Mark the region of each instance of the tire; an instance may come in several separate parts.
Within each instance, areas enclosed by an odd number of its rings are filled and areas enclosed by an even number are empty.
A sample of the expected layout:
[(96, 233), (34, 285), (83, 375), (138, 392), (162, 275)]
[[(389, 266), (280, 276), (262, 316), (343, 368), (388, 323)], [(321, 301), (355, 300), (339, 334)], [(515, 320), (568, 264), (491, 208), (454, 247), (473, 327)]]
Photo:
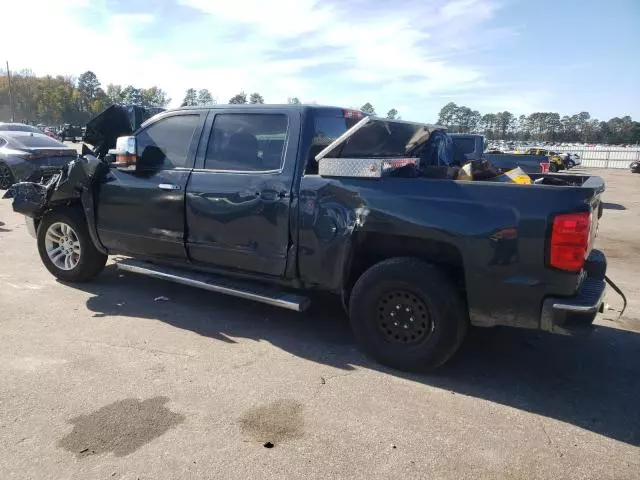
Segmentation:
[(550, 162), (549, 167), (549, 172), (555, 173), (558, 172), (558, 168), (556, 164), (554, 162)]
[(360, 347), (380, 364), (404, 371), (430, 371), (440, 366), (452, 357), (460, 345), (468, 328), (468, 314), (465, 302), (449, 279), (435, 266), (414, 258), (393, 258), (377, 264), (367, 270), (357, 281), (352, 291), (349, 303), (350, 324)]
[(15, 182), (15, 178), (11, 169), (6, 163), (0, 161), (0, 189), (7, 189), (12, 186)]
[(567, 168), (570, 169), (574, 168), (576, 165), (574, 161), (570, 160), (567, 165)]
[[(58, 279), (68, 282), (80, 282), (89, 280), (99, 274), (103, 270), (108, 257), (97, 250), (90, 237), (85, 219), (82, 212), (77, 209), (70, 208), (66, 209), (55, 210), (45, 215), (38, 226), (37, 237), (37, 244), (40, 257), (46, 268)], [(74, 243), (63, 242), (65, 237)], [(52, 250), (59, 253), (50, 256)], [(71, 252), (65, 256), (64, 251)], [(62, 247), (63, 252), (59, 252)]]

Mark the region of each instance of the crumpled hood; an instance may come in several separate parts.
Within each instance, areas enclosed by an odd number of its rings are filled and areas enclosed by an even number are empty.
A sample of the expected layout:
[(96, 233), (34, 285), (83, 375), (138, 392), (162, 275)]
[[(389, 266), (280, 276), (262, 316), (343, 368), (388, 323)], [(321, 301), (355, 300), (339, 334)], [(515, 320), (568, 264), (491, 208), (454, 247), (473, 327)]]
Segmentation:
[(129, 135), (139, 128), (142, 123), (152, 116), (165, 110), (164, 109), (155, 107), (148, 108), (135, 105), (112, 105), (106, 109), (87, 123), (84, 141), (94, 146), (96, 155), (100, 158), (104, 157), (110, 148), (115, 148), (117, 137)]

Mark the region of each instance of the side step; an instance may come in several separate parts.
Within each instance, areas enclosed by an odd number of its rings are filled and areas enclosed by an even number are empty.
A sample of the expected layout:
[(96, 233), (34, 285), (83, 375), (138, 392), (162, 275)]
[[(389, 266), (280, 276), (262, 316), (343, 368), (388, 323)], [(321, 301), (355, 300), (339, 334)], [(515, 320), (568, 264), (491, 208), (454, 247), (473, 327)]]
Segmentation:
[(158, 265), (151, 263), (127, 258), (116, 261), (117, 269), (125, 271), (148, 276), (202, 289), (263, 303), (300, 312), (306, 310), (310, 303), (310, 298), (290, 293), (283, 292), (262, 285), (228, 279), (207, 274)]

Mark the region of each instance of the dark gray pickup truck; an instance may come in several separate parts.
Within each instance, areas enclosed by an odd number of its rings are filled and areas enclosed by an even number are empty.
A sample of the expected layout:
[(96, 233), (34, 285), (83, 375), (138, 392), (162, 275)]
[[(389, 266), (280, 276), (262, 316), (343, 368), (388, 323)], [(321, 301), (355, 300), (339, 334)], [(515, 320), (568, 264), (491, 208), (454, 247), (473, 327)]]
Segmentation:
[(360, 112), (321, 106), (221, 106), (169, 110), (151, 118), (132, 134), (119, 139), (102, 137), (102, 144), (111, 143), (112, 150), (102, 158), (82, 155), (47, 185), (19, 183), (8, 192), (16, 211), (27, 215), (44, 265), (63, 281), (85, 281), (101, 273), (109, 255), (121, 255), (116, 267), (132, 272), (299, 311), (306, 309), (314, 291), (330, 292), (341, 297), (359, 345), (381, 363), (405, 370), (431, 370), (454, 355), (469, 325), (489, 327), (501, 324), (567, 334), (590, 326), (602, 304), (605, 284), (606, 257), (593, 248), (605, 185), (598, 176), (533, 175), (535, 185), (455, 180), (450, 137), (438, 127), (362, 116)]

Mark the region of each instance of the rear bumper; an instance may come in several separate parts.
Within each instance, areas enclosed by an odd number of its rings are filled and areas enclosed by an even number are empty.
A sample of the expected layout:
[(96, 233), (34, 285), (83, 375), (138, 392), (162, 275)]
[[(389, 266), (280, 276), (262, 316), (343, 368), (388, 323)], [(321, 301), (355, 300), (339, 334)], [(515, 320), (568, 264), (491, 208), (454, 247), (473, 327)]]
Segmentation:
[(545, 331), (570, 335), (589, 331), (597, 314), (602, 309), (606, 287), (605, 277), (606, 271), (606, 258), (600, 250), (593, 250), (590, 255), (585, 266), (586, 275), (574, 297), (549, 297), (544, 300), (541, 315), (540, 328)]

